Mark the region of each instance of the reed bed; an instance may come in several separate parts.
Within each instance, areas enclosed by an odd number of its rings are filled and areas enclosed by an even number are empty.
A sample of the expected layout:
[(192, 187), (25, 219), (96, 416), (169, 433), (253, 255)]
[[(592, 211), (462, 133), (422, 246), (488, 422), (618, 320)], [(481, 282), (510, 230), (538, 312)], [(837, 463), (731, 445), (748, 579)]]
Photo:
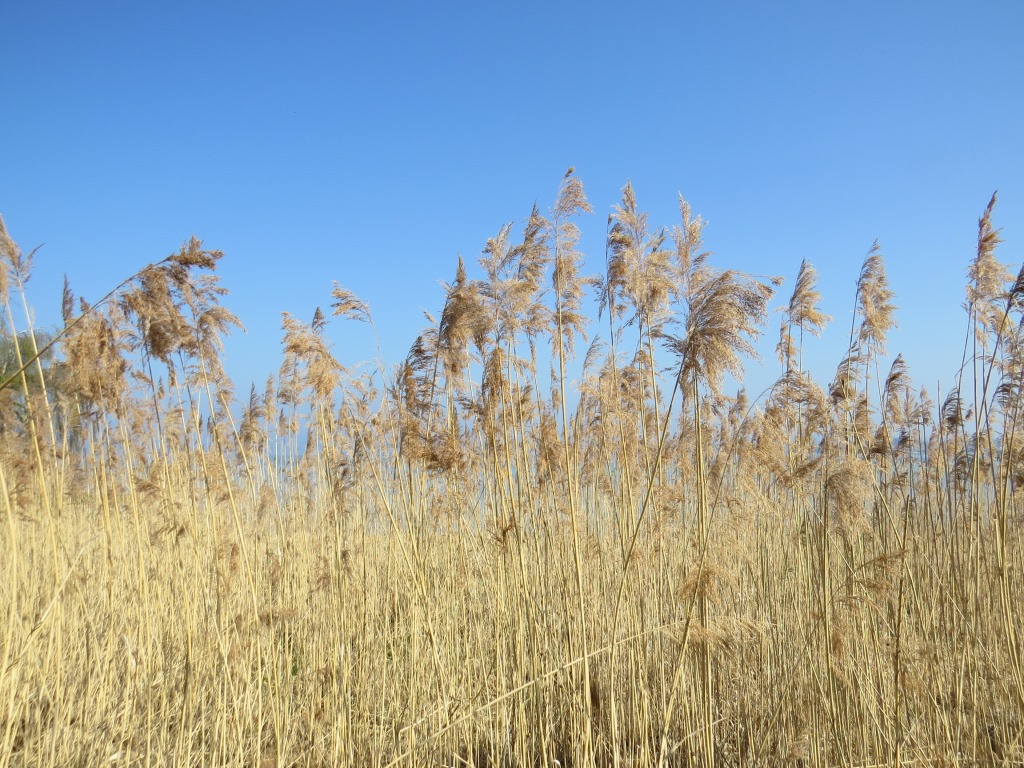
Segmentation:
[[(802, 368), (803, 350), (826, 324), (811, 264), (801, 264), (778, 326), (778, 382), (760, 398), (724, 392), (750, 362), (782, 280), (718, 268), (703, 247), (703, 223), (681, 199), (679, 224), (654, 230), (628, 185), (610, 217), (601, 278), (586, 278), (577, 229), (591, 207), (571, 170), (547, 213), (534, 208), (517, 236), (508, 225), (486, 244), (475, 280), (460, 261), (442, 307), (395, 369), (354, 373), (336, 359), (321, 309), (308, 324), (285, 314), (282, 365), (265, 387), (239, 399), (221, 365), (221, 337), (238, 326), (214, 272), (221, 255), (194, 239), (91, 304), (64, 293), (64, 327), (50, 333), (31, 328), (25, 290), (32, 263), (0, 225), (5, 357), (0, 405), (0, 766), (741, 766), (1024, 765), (1021, 519), (1024, 280), (998, 261), (993, 199), (979, 222), (978, 249), (968, 263), (964, 353), (954, 389), (934, 400), (914, 386), (904, 357), (887, 358), (885, 336), (897, 319), (879, 247), (869, 250), (857, 280), (853, 326), (831, 382), (819, 386)], [(343, 321), (373, 324), (369, 307), (338, 283), (330, 310)], [(600, 316), (583, 315), (584, 291), (598, 296)]]

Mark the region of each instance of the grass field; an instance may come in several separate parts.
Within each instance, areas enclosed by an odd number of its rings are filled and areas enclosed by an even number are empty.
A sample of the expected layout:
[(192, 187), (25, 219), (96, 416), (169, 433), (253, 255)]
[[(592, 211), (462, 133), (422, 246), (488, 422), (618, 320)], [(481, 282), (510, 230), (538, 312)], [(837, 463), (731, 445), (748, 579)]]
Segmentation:
[[(781, 281), (717, 267), (702, 249), (702, 221), (682, 202), (677, 226), (653, 229), (627, 186), (613, 216), (599, 282), (583, 278), (578, 215), (590, 210), (580, 182), (569, 173), (548, 213), (535, 210), (520, 233), (506, 227), (487, 244), (476, 280), (460, 264), (444, 305), (396, 369), (351, 374), (335, 359), (320, 310), (309, 325), (285, 315), (282, 366), (264, 390), (237, 397), (221, 365), (220, 339), (236, 325), (214, 271), (221, 255), (194, 239), (91, 304), (64, 296), (64, 328), (49, 333), (25, 327), (30, 260), (1, 228), (4, 361), (0, 421), (0, 766), (761, 766), (1024, 765), (1022, 486), (1024, 482), (1024, 280), (999, 262), (992, 201), (979, 222), (978, 253), (968, 268), (963, 365), (956, 388), (934, 403), (884, 345), (896, 313), (879, 250), (868, 252), (857, 284), (855, 320), (832, 381), (822, 386), (802, 370), (803, 349), (824, 326), (813, 266), (804, 262), (788, 299)], [(759, 335), (778, 333), (778, 382), (756, 402), (724, 391), (730, 375), (741, 380)], [(336, 283), (331, 311), (346, 321), (372, 323), (369, 307)], [(582, 296), (593, 289), (600, 298), (600, 317), (584, 316)], [(772, 297), (782, 300), (781, 326), (767, 328)]]

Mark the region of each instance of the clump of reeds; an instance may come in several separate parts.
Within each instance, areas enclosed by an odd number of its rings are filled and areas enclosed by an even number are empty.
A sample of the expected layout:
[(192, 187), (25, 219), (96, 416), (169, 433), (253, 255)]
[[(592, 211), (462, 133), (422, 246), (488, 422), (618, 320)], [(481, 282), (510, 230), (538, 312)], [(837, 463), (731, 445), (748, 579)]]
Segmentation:
[[(222, 255), (194, 239), (91, 303), (64, 289), (61, 329), (32, 328), (25, 290), (32, 264), (0, 222), (0, 376), (0, 767), (78, 765), (611, 766), (1017, 764), (1024, 760), (1024, 680), (1018, 611), (1024, 594), (1021, 541), (1024, 278), (998, 262), (993, 198), (979, 222), (978, 247), (967, 273), (967, 336), (955, 388), (931, 397), (911, 382), (912, 349), (889, 361), (885, 338), (896, 322), (894, 300), (878, 245), (869, 250), (856, 281), (854, 318), (832, 382), (823, 387), (804, 366), (805, 349), (827, 324), (811, 263), (803, 260), (778, 330), (779, 381), (760, 399), (726, 389), (752, 363), (779, 280), (716, 266), (704, 243), (706, 225), (681, 198), (679, 224), (655, 228), (628, 183), (609, 215), (602, 277), (590, 278), (578, 243), (591, 206), (571, 169), (546, 213), (535, 204), (519, 227), (507, 223), (485, 244), (476, 268), (460, 259), (438, 309), (394, 369), (346, 367), (343, 346), (331, 342), (331, 317), (373, 325), (368, 305), (337, 283), (331, 311), (282, 318), (282, 361), (276, 373), (239, 403), (223, 364), (222, 336), (238, 326), (214, 271)], [(590, 288), (599, 310), (586, 316)]]

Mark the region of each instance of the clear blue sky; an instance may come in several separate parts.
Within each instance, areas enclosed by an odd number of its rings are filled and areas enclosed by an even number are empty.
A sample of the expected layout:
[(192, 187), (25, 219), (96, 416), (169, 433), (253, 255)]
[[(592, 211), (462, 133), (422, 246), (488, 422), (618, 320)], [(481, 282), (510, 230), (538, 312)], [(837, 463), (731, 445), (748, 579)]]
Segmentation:
[[(499, 2), (466, 3), (69, 2), (7, 3), (2, 19), (0, 213), (25, 251), (44, 242), (30, 289), (40, 323), (58, 322), (62, 274), (68, 273), (76, 293), (94, 300), (142, 266), (169, 254), (193, 233), (226, 254), (220, 273), (231, 294), (225, 301), (249, 329), (228, 341), (227, 366), (241, 393), (279, 367), (282, 310), (308, 320), (317, 306), (329, 306), (331, 281), (337, 278), (371, 305), (388, 363), (401, 359), (423, 322), (421, 310), (437, 311), (460, 252), (472, 263), (487, 239), (508, 221), (522, 222), (534, 201), (549, 206), (565, 168), (574, 164), (597, 213), (582, 223), (592, 272), (602, 269), (605, 217), (629, 179), (654, 225), (675, 225), (680, 191), (709, 222), (705, 238), (719, 265), (785, 276), (787, 298), (802, 257), (816, 264), (832, 326), (810, 353), (827, 377), (843, 354), (859, 264), (876, 237), (880, 241), (900, 310), (889, 351), (904, 353), (918, 382), (947, 378), (958, 363), (966, 325), (962, 310), (964, 271), (975, 250), (977, 220), (994, 189), (1001, 192), (995, 222), (1003, 228), (1002, 260), (1019, 266), (1024, 250), (1024, 2), (681, 2), (646, 4)], [(373, 357), (372, 339), (360, 326), (335, 322), (330, 333), (346, 364)], [(765, 362), (774, 373), (774, 325)]]

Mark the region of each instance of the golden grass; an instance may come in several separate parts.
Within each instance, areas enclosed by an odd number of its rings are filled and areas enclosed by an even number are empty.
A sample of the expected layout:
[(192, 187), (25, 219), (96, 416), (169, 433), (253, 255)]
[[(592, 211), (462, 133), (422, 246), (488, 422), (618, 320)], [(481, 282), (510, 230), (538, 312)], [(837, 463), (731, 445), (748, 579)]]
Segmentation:
[[(723, 394), (723, 374), (741, 371), (765, 322), (773, 281), (711, 267), (701, 246), (703, 224), (682, 203), (682, 226), (651, 233), (629, 186), (613, 216), (600, 324), (583, 317), (575, 216), (590, 207), (570, 172), (549, 219), (534, 210), (517, 245), (506, 228), (487, 245), (481, 280), (470, 280), (461, 262), (438, 322), (424, 330), (397, 371), (350, 376), (334, 357), (320, 311), (309, 325), (287, 315), (280, 375), (239, 407), (219, 361), (219, 336), (235, 324), (212, 272), (220, 256), (194, 239), (93, 306), (66, 299), (61, 359), (19, 360), (0, 394), (0, 766), (643, 766), (1024, 765), (1024, 681), (1018, 611), (1024, 597), (1018, 415), (1024, 356), (1020, 323), (1024, 282), (997, 267), (991, 203), (981, 222), (968, 314), (969, 354), (958, 389), (938, 410), (913, 389), (902, 357), (885, 374), (879, 368), (894, 310), (877, 247), (864, 260), (850, 345), (827, 392), (801, 372), (803, 338), (824, 326), (812, 267), (803, 265), (778, 338), (783, 375), (763, 402)], [(9, 289), (24, 287), (26, 260), (1, 226), (8, 339), (15, 333)], [(574, 399), (565, 364), (583, 330), (605, 335), (606, 346), (591, 345)], [(369, 307), (337, 284), (335, 314), (369, 323)]]

